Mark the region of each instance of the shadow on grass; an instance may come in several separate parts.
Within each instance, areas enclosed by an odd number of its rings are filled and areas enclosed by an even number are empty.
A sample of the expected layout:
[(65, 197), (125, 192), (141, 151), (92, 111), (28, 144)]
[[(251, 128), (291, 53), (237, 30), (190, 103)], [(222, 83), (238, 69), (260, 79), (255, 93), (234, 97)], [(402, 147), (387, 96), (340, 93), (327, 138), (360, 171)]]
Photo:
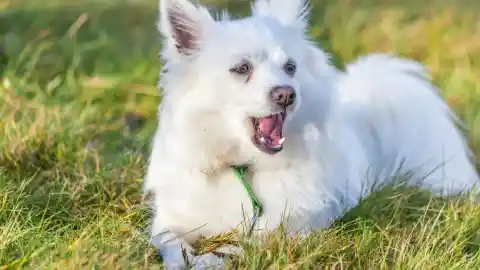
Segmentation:
[[(67, 72), (74, 72), (79, 75), (106, 74), (125, 74), (132, 73), (139, 64), (144, 68), (147, 64), (151, 70), (157, 69), (159, 41), (159, 37), (154, 24), (156, 17), (155, 9), (140, 6), (130, 5), (111, 6), (103, 5), (86, 5), (54, 8), (43, 10), (31, 10), (17, 9), (5, 10), (0, 18), (0, 33), (5, 52), (10, 58), (10, 64), (16, 68), (19, 75), (27, 75), (31, 64), (35, 61), (35, 72), (32, 79), (38, 79), (48, 81), (57, 75)], [(144, 74), (151, 79), (152, 74), (157, 74), (157, 71)]]

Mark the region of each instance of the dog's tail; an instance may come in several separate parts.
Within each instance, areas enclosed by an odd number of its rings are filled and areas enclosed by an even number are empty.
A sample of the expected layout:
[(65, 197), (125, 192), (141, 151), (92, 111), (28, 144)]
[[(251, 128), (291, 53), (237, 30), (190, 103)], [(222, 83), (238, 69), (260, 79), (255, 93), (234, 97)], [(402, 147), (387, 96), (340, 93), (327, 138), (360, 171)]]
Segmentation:
[(368, 152), (375, 164), (383, 169), (388, 167), (395, 170), (400, 169), (413, 172), (416, 180), (433, 191), (444, 195), (458, 193), (476, 187), (479, 181), (477, 172), (471, 161), (472, 156), (464, 138), (459, 129), (460, 121), (451, 111), (448, 106), (441, 98), (437, 89), (430, 81), (424, 67), (416, 62), (383, 54), (376, 54), (364, 57), (349, 65), (338, 86), (340, 107), (346, 118), (356, 127), (356, 131), (362, 138)]

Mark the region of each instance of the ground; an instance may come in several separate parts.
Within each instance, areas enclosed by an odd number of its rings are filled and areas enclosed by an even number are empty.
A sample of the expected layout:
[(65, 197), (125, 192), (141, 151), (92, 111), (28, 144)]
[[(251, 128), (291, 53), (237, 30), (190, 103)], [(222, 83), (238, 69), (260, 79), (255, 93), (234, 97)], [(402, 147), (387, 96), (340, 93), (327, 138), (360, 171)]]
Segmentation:
[[(146, 232), (149, 211), (142, 205), (140, 190), (152, 133), (155, 127), (155, 113), (161, 94), (155, 87), (160, 64), (157, 56), (160, 43), (155, 26), (157, 0), (99, 0), (93, 1), (71, 0), (0, 0), (0, 43), (1, 47), (0, 74), (0, 269), (161, 269), (161, 261), (149, 244)], [(272, 268), (309, 268), (320, 265), (336, 269), (480, 269), (480, 207), (459, 198), (431, 198), (421, 191), (390, 188), (373, 195), (327, 230), (320, 231), (301, 241), (297, 239), (285, 240), (278, 232), (262, 242), (241, 239), (239, 243), (245, 250), (244, 254), (229, 261), (229, 265), (249, 269)], [(442, 95), (465, 122), (465, 133), (474, 152), (480, 153), (480, 23), (480, 5), (472, 1), (429, 0), (428, 4), (410, 0), (313, 0), (313, 16), (311, 33), (323, 48), (334, 55), (334, 61), (339, 67), (358, 56), (373, 51), (391, 51), (414, 58), (428, 66), (436, 84), (443, 89)], [(248, 1), (211, 0), (202, 2), (214, 6), (227, 7), (236, 14), (248, 13)]]

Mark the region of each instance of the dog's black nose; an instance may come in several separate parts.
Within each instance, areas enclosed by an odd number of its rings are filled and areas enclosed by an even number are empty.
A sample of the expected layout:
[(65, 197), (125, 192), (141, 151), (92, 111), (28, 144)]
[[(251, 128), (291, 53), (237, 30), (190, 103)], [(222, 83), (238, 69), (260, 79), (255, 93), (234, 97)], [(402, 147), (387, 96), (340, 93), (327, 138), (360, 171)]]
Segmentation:
[(272, 100), (278, 105), (283, 107), (287, 107), (293, 104), (295, 100), (296, 96), (295, 90), (290, 86), (284, 86), (277, 86), (272, 89), (271, 94)]

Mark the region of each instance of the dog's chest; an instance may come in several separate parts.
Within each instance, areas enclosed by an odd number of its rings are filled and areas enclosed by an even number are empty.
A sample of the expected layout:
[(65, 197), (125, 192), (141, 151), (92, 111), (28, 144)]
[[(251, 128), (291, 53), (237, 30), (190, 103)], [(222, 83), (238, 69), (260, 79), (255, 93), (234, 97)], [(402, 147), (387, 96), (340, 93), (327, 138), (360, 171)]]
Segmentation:
[[(231, 171), (226, 171), (208, 180), (205, 175), (193, 175), (180, 181), (176, 181), (177, 188), (185, 190), (180, 197), (178, 192), (157, 196), (160, 205), (169, 205), (169, 210), (176, 212), (170, 214), (176, 216), (178, 221), (186, 232), (196, 229), (196, 233), (207, 237), (215, 235), (221, 232), (228, 232), (235, 228), (244, 229), (244, 225), (248, 225), (253, 213), (253, 207), (251, 199), (241, 182)], [(306, 224), (324, 204), (321, 198), (320, 190), (314, 185), (314, 180), (306, 172), (298, 171), (279, 170), (274, 172), (263, 172), (247, 173), (245, 180), (251, 183), (253, 191), (263, 206), (264, 212), (257, 222), (258, 229), (273, 229), (283, 223), (293, 230), (299, 229), (299, 226)], [(202, 178), (195, 181), (192, 177)]]

